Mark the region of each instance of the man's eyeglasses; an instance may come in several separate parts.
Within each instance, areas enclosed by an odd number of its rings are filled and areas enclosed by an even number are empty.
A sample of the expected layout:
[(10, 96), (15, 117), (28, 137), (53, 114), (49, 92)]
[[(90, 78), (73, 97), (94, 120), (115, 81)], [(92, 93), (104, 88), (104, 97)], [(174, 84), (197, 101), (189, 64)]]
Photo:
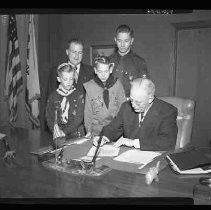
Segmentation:
[(130, 103), (133, 103), (139, 106), (143, 104), (145, 104), (146, 101), (141, 101), (135, 100), (131, 98), (128, 99), (132, 102)]

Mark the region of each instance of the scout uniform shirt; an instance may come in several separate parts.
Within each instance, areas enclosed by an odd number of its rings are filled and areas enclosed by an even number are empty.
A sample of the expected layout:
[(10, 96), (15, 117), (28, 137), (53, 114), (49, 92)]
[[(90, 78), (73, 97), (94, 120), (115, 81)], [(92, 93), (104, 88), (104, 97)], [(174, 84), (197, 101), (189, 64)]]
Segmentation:
[(125, 92), (126, 97), (129, 97), (130, 95), (130, 81), (139, 77), (149, 77), (145, 60), (141, 57), (134, 53), (130, 50), (126, 55), (122, 56), (117, 52), (113, 53), (109, 58), (110, 58), (110, 62), (115, 64), (114, 66), (113, 73), (114, 77), (119, 78), (123, 85)]
[(47, 124), (51, 132), (53, 132), (53, 129), (55, 117), (55, 110), (58, 109), (58, 114), (57, 116), (59, 128), (62, 130), (69, 139), (74, 138), (85, 135), (84, 124), (83, 126), (84, 108), (84, 95), (78, 90), (74, 88), (73, 90), (66, 94), (63, 94), (61, 90), (61, 86), (59, 86), (59, 88), (50, 95), (48, 101), (47, 100), (46, 112), (46, 116)]
[(86, 92), (85, 104), (84, 117), (85, 127), (87, 132), (91, 132), (94, 135), (99, 135), (102, 129), (102, 127), (106, 125), (112, 121), (112, 120), (117, 114), (123, 102), (126, 100), (123, 87), (120, 81), (121, 80), (116, 80), (115, 84), (112, 87), (108, 88), (109, 94), (109, 100), (108, 109), (104, 101), (103, 97), (103, 93), (104, 89), (97, 84), (94, 79), (93, 79), (88, 82), (84, 84), (84, 85)]

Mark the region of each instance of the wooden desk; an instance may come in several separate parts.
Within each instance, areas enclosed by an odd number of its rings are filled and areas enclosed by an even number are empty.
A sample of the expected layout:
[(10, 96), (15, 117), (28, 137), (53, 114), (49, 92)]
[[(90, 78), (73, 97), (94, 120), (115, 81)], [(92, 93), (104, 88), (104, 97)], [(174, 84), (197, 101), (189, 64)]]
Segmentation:
[[(145, 178), (143, 174), (132, 173), (113, 170), (102, 176), (98, 177), (94, 177), (76, 176), (44, 168), (29, 152), (44, 146), (50, 145), (51, 139), (50, 134), (19, 128), (0, 127), (0, 132), (8, 135), (10, 146), (17, 151), (16, 159), (19, 166), (16, 168), (9, 168), (4, 165), (2, 159), (4, 154), (2, 142), (0, 142), (0, 198), (110, 198), (131, 197), (136, 198), (177, 197), (192, 197), (193, 186), (198, 182), (198, 177), (183, 178), (173, 173), (168, 166), (159, 173), (159, 182), (148, 185), (145, 182)], [(200, 199), (194, 199), (194, 204), (211, 204), (211, 201)]]

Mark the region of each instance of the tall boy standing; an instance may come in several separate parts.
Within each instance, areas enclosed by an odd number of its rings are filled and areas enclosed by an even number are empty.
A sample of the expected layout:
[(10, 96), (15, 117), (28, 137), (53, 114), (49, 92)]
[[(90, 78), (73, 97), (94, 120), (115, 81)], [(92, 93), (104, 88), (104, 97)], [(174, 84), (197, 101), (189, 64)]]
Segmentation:
[(130, 81), (139, 77), (148, 78), (149, 78), (149, 75), (145, 59), (139, 56), (132, 51), (131, 48), (134, 41), (133, 30), (127, 25), (119, 25), (116, 30), (116, 34), (114, 38), (114, 40), (117, 46), (117, 51), (112, 54), (109, 58), (111, 62), (115, 64), (114, 66), (113, 73), (114, 77), (119, 78), (120, 78), (124, 88), (126, 97), (129, 98), (130, 92)]

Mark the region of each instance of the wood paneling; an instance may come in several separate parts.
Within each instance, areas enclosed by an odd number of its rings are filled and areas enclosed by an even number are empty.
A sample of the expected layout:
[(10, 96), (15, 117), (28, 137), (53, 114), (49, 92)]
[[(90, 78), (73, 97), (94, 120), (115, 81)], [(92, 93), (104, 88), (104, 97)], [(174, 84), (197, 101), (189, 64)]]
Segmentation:
[(40, 117), (41, 123), (41, 129), (46, 130), (45, 115), (45, 111), (47, 96), (46, 96), (48, 85), (48, 81), (49, 75), (53, 67), (58, 66), (61, 60), (61, 52), (60, 48), (61, 44), (61, 16), (59, 15), (39, 15), (39, 35), (38, 39), (39, 59), (39, 64), (40, 84), (42, 89), (41, 94), (41, 113)]
[(209, 142), (211, 139), (211, 133), (210, 129), (211, 125), (211, 113), (210, 109), (211, 99), (211, 95), (210, 91), (211, 87), (210, 83), (211, 77), (210, 67), (211, 65), (211, 49), (210, 45), (211, 41), (211, 26), (210, 21), (199, 21), (195, 22), (191, 22), (176, 24), (175, 43), (175, 56), (174, 77), (172, 85), (173, 86), (173, 94), (180, 97), (189, 98), (195, 101), (196, 104), (195, 109), (195, 113), (192, 134), (192, 141), (193, 145), (198, 146), (209, 146)]

